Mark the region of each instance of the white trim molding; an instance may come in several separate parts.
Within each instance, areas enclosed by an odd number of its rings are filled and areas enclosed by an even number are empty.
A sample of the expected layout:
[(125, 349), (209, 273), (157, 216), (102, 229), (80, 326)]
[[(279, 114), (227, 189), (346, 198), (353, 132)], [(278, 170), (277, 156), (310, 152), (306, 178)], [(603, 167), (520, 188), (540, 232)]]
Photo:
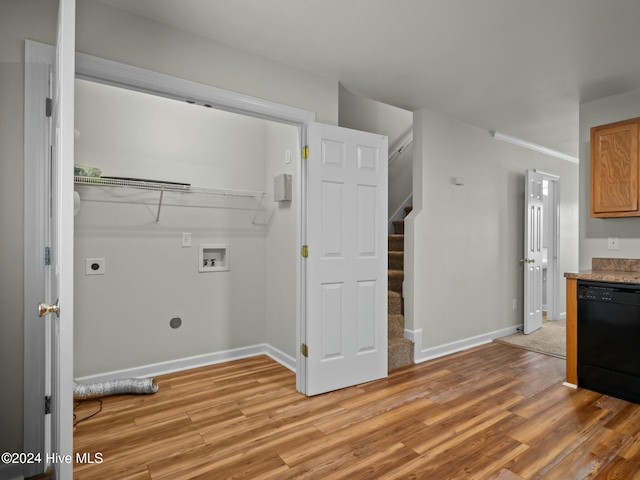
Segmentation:
[(422, 347), (422, 329), (413, 330), (405, 329), (404, 333), (404, 337), (409, 339), (414, 342), (414, 363), (419, 363), (419, 358), (421, 357)]
[(256, 345), (195, 356), (178, 359), (125, 369), (80, 377), (74, 379), (80, 383), (95, 383), (127, 378), (145, 378), (226, 362), (265, 354), (291, 371), (296, 372), (296, 359), (285, 353), (267, 344)]
[(510, 335), (516, 333), (524, 327), (520, 324), (480, 335), (459, 340), (445, 344), (425, 349), (422, 348), (422, 329), (411, 331), (405, 329), (405, 337), (414, 341), (414, 362), (419, 363), (423, 362), (461, 351), (477, 346), (492, 342), (495, 339)]
[(567, 161), (575, 163), (579, 163), (579, 159), (570, 155), (524, 140), (498, 131), (494, 131), (490, 134), (496, 139), (510, 143), (535, 151)]
[(76, 78), (83, 79), (182, 101), (186, 101), (222, 110), (294, 125), (300, 125), (315, 120), (316, 116), (315, 112), (305, 110), (234, 92), (188, 80), (80, 53), (76, 53)]

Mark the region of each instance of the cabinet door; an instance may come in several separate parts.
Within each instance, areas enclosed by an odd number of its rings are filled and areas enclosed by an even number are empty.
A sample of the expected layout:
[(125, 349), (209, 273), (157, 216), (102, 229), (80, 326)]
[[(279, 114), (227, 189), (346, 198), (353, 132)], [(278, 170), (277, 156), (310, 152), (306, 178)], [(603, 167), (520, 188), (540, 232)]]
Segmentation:
[(639, 215), (638, 208), (638, 124), (639, 118), (628, 121), (592, 128), (591, 133), (591, 217), (628, 216)]

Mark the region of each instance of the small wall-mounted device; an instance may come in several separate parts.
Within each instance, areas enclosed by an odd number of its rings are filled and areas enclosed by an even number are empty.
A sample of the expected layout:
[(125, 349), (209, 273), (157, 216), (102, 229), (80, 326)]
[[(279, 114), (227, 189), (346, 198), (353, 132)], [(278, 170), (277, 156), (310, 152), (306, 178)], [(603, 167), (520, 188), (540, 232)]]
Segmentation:
[(279, 202), (292, 200), (292, 176), (289, 174), (282, 174), (274, 177), (274, 201)]
[(208, 244), (199, 244), (199, 261), (198, 272), (230, 271), (230, 246), (227, 244), (220, 244), (216, 245)]
[(457, 177), (453, 178), (453, 184), (457, 186), (464, 186), (465, 183), (464, 178), (460, 177)]

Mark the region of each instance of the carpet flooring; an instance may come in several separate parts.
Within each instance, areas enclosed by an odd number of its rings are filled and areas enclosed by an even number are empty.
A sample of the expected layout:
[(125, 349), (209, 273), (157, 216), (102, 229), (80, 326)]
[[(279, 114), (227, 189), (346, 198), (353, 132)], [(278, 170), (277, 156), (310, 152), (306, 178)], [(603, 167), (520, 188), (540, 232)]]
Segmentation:
[(566, 358), (566, 320), (560, 320), (558, 321), (551, 321), (545, 322), (541, 328), (530, 334), (526, 335), (521, 332), (494, 340), (495, 342), (502, 343), (553, 356), (561, 358)]

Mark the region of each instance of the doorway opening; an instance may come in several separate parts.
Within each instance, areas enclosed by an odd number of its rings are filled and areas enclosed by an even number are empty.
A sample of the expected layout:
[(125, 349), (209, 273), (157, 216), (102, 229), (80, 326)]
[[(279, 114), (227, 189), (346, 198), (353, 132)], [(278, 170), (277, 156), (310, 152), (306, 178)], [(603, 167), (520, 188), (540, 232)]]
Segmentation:
[[(78, 213), (75, 218), (75, 376), (80, 382), (105, 381), (115, 378), (136, 377), (147, 371), (181, 369), (252, 354), (257, 345), (266, 345), (267, 353), (289, 368), (296, 370), (297, 197), (275, 202), (274, 178), (285, 174), (296, 185), (300, 174), (300, 141), (297, 127), (77, 78), (75, 116)], [(90, 266), (97, 263), (101, 267), (93, 271)], [(109, 304), (108, 310), (94, 307)]]
[(553, 321), (560, 320), (559, 305), (559, 297), (560, 273), (559, 268), (560, 222), (560, 177), (542, 172), (537, 172), (543, 174), (543, 185), (542, 189), (543, 199), (543, 232), (542, 265), (543, 269), (542, 278), (542, 302), (543, 318), (547, 321)]

